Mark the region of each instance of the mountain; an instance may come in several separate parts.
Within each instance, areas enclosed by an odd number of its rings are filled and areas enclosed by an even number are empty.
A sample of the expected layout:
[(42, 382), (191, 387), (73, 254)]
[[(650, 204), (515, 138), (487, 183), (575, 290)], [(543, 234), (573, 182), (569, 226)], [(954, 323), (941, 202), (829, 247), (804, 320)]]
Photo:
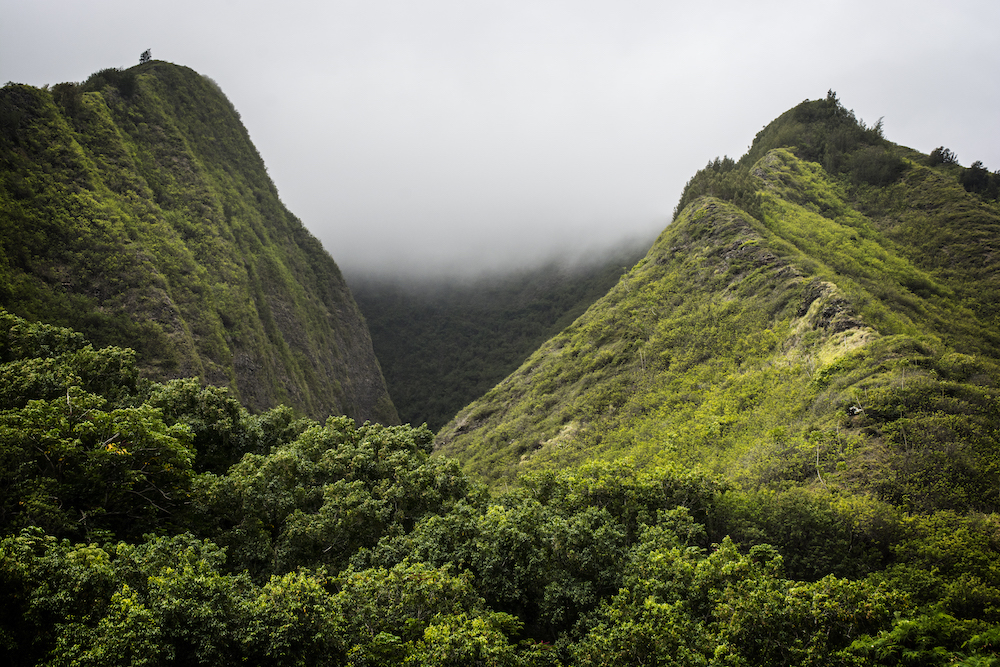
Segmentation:
[(437, 431), (459, 411), (513, 371), (544, 341), (565, 328), (616, 283), (622, 273), (644, 255), (644, 250), (625, 246), (577, 263), (554, 261), (542, 266), (506, 274), (454, 279), (417, 279), (388, 276), (348, 277), (352, 292), (365, 318), (393, 401), (404, 423), (425, 424)]
[(136, 349), (142, 374), (156, 380), (192, 376), (231, 389), (248, 407), (259, 411), (283, 402), (315, 418), (339, 414), (396, 424), (397, 420), (364, 321), (336, 264), (318, 242), (284, 206), (234, 107), (213, 81), (185, 67), (155, 60), (127, 70), (108, 69), (95, 73), (84, 84), (64, 83), (42, 89), (10, 83), (0, 90), (0, 306), (19, 317), (77, 329), (99, 346), (116, 345)]
[[(984, 167), (961, 168), (944, 147), (927, 156), (888, 143), (876, 127), (862, 125), (832, 96), (794, 108), (761, 133), (747, 157), (713, 161), (689, 182), (675, 220), (644, 257), (602, 298), (437, 436), (438, 449), (455, 448), (467, 464), (432, 453), (435, 437), (428, 428), (301, 417), (285, 405), (252, 414), (227, 391), (191, 378), (154, 382), (141, 377), (135, 350), (99, 345), (78, 331), (25, 319), (0, 309), (0, 660), (3, 664), (506, 665), (527, 667), (653, 665), (888, 667), (894, 665), (994, 665), (1000, 663), (1000, 517), (997, 506), (997, 205)], [(471, 469), (503, 482), (486, 489)]]
[(821, 486), (868, 494), (911, 510), (949, 509), (993, 512), (1000, 509), (1000, 207), (987, 191), (968, 188), (968, 170), (942, 157), (946, 148), (927, 156), (885, 140), (880, 125), (865, 126), (831, 94), (826, 99), (802, 103), (764, 128), (741, 160), (716, 159), (688, 182), (675, 218), (641, 261), (578, 320), (542, 345), (519, 369), (457, 415), (436, 437), (436, 451), (461, 459), (467, 469), (495, 481), (596, 460), (623, 460), (634, 466), (674, 465), (705, 470), (753, 488), (794, 485)]

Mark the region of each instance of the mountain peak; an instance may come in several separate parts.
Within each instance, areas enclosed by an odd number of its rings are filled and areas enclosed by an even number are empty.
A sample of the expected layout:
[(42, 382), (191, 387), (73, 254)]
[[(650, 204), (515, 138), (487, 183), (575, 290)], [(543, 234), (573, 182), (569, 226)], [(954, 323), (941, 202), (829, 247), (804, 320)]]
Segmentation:
[(677, 214), (642, 260), (570, 327), (548, 341), (514, 373), (456, 416), (438, 435), (437, 448), (490, 480), (589, 461), (623, 459), (636, 466), (667, 464), (706, 469), (753, 486), (775, 484), (830, 485), (922, 509), (948, 507), (995, 511), (1000, 505), (992, 456), (1000, 445), (986, 415), (998, 413), (1000, 338), (996, 333), (998, 264), (974, 248), (974, 238), (992, 248), (1000, 221), (998, 205), (965, 191), (954, 174), (927, 165), (927, 157), (883, 139), (880, 126), (865, 127), (832, 96), (793, 108), (761, 131), (746, 157), (712, 161), (689, 182)]
[(0, 159), (4, 166), (0, 190), (4, 259), (0, 266), (0, 304), (16, 315), (78, 329), (97, 344), (135, 347), (143, 373), (155, 380), (196, 375), (209, 383), (230, 387), (250, 408), (261, 409), (283, 402), (316, 417), (346, 413), (359, 419), (396, 420), (364, 323), (337, 266), (320, 244), (280, 202), (274, 185), (234, 107), (214, 82), (186, 67), (155, 60), (126, 70), (103, 69), (81, 84), (57, 84), (50, 91), (12, 84), (0, 89), (0, 113), (6, 120), (0, 140)]

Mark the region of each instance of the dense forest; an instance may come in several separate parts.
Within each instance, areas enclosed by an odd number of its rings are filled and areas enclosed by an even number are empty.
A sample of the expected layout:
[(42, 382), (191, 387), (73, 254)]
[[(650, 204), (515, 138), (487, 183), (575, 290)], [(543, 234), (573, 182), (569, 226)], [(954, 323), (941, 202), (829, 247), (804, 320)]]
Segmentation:
[(426, 424), (433, 430), (441, 429), (461, 408), (474, 401), (516, 369), (543, 342), (565, 328), (614, 285), (623, 273), (644, 255), (648, 246), (639, 249), (627, 244), (595, 258), (555, 261), (539, 267), (503, 274), (446, 279), (381, 276), (349, 277), (350, 288), (365, 318), (392, 400), (403, 423)]
[(119, 348), (96, 349), (76, 332), (3, 315), (0, 331), (0, 368), (6, 388), (0, 418), (1, 489), (0, 646), (7, 664), (363, 664), (512, 665), (723, 664), (990, 664), (1000, 632), (1000, 580), (996, 515), (945, 510), (914, 514), (868, 495), (847, 495), (816, 487), (746, 488), (705, 471), (665, 465), (640, 470), (624, 461), (528, 474), (493, 495), (450, 459), (430, 455), (432, 435), (425, 427), (357, 425), (348, 418), (295, 419), (287, 407), (252, 415), (222, 390), (185, 379), (161, 384), (139, 380), (133, 352)]
[[(674, 220), (642, 258), (601, 297), (435, 435), (427, 426), (381, 425), (336, 415), (317, 421), (288, 406), (246, 407), (232, 389), (200, 378), (156, 378), (139, 350), (10, 309), (0, 311), (0, 652), (9, 665), (237, 664), (286, 665), (1000, 665), (1000, 311), (1000, 207), (992, 190), (945, 148), (927, 156), (893, 144), (842, 106), (832, 94), (797, 106), (760, 132), (747, 157), (712, 161), (689, 182)], [(3, 91), (47, 102), (46, 94), (15, 85)], [(134, 95), (152, 82), (137, 76)]]
[(838, 493), (817, 485), (749, 488), (705, 471), (670, 464), (640, 469), (626, 461), (527, 474), (493, 494), (448, 458), (430, 455), (432, 435), (425, 427), (358, 425), (348, 418), (296, 419), (287, 407), (251, 415), (223, 390), (186, 379), (157, 384), (139, 379), (131, 350), (94, 347), (76, 332), (7, 315), (0, 316), (0, 370), (6, 387), (0, 412), (0, 528), (5, 536), (0, 543), (0, 648), (7, 664), (328, 664), (332, 665), (907, 664), (992, 664), (1000, 631), (1000, 523), (992, 513), (939, 510), (916, 513), (869, 495)]

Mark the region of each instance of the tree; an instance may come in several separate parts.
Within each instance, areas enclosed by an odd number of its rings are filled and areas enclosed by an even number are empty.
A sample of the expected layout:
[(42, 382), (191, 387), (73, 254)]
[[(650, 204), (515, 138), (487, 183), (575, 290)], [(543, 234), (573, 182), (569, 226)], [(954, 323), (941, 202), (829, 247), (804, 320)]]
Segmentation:
[(945, 165), (957, 164), (958, 160), (957, 155), (952, 151), (943, 146), (939, 146), (932, 151), (929, 156), (928, 162), (930, 166), (934, 166), (942, 164)]
[(981, 161), (976, 161), (969, 168), (964, 170), (958, 179), (967, 192), (975, 192), (987, 198), (994, 199), (1000, 194), (1000, 172), (991, 173), (984, 165)]
[(148, 49), (141, 53), (140, 60), (140, 64), (145, 64), (151, 60), (151, 51), (152, 50)]

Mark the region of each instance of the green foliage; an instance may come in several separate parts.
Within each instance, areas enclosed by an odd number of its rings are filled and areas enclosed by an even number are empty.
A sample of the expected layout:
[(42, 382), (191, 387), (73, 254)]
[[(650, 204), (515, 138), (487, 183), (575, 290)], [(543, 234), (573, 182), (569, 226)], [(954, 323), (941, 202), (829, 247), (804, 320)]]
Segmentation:
[(0, 412), (0, 447), (4, 461), (4, 488), (0, 516), (6, 526), (40, 525), (53, 532), (69, 534), (107, 529), (126, 535), (134, 525), (164, 521), (185, 498), (191, 475), (192, 453), (186, 428), (165, 426), (157, 410), (149, 407), (107, 409), (105, 400), (72, 387), (65, 396), (50, 401), (32, 400), (21, 410)]
[(500, 276), (487, 276), (458, 283), (369, 278), (351, 279), (352, 291), (365, 317), (388, 387), (403, 423), (424, 424), (437, 431), (461, 409), (508, 375), (545, 340), (570, 324), (618, 280), (625, 266), (633, 264), (644, 251), (621, 249), (576, 268), (551, 265)]
[(986, 169), (981, 161), (976, 161), (960, 175), (959, 180), (966, 191), (978, 193), (985, 199), (997, 200), (1000, 195), (1000, 172), (990, 172)]
[[(755, 150), (786, 135), (797, 138), (795, 152), (772, 145), (743, 172), (744, 162), (716, 161), (698, 181), (737, 202), (702, 196), (686, 206), (646, 256), (585, 313), (440, 433), (439, 451), (458, 453), (495, 486), (491, 495), (453, 460), (431, 454), (434, 436), (427, 427), (382, 426), (338, 416), (317, 424), (282, 406), (254, 415), (229, 391), (189, 378), (157, 384), (139, 377), (142, 354), (0, 311), (0, 657), (4, 664), (519, 665), (987, 665), (1000, 663), (1000, 458), (996, 269), (969, 250), (991, 239), (999, 211), (980, 195), (966, 192), (953, 165), (926, 166), (844, 112), (832, 92), (825, 101), (807, 103), (758, 138)], [(8, 86), (3, 137), (21, 156), (53, 149), (70, 168), (58, 174), (81, 193), (102, 187), (76, 153), (23, 131), (56, 108), (40, 90)], [(172, 69), (153, 82), (140, 69), (133, 97), (124, 102), (111, 73), (94, 79), (106, 107), (143, 104), (157, 86), (183, 85)], [(196, 236), (207, 229), (173, 213), (164, 220), (178, 233)], [(268, 275), (285, 275), (274, 252), (260, 249)], [(81, 114), (102, 112), (89, 91), (80, 97)], [(160, 181), (163, 201), (190, 191)], [(879, 175), (899, 157), (907, 168), (889, 179)], [(28, 283), (13, 278), (0, 286), (19, 295)], [(31, 252), (10, 252), (12, 265), (33, 261)], [(60, 108), (73, 108), (76, 90), (64, 89)], [(800, 158), (811, 151), (843, 173)], [(193, 110), (180, 116), (195, 126), (209, 121)], [(3, 173), (9, 192), (31, 192)], [(946, 259), (927, 252), (937, 240)]]
[[(857, 508), (839, 503), (837, 497), (822, 489), (794, 487), (784, 491), (762, 490), (725, 493), (720, 499), (711, 529), (713, 538), (721, 539), (727, 536), (746, 546), (772, 545), (782, 553), (784, 570), (795, 579), (814, 581), (831, 574), (843, 577), (861, 576), (884, 567), (888, 559), (891, 536), (885, 532), (867, 531), (857, 523)], [(878, 511), (891, 515), (888, 508), (882, 507)]]
[(0, 404), (0, 408), (22, 408), (31, 400), (50, 400), (66, 395), (70, 387), (78, 387), (89, 392), (102, 395), (114, 401), (120, 401), (138, 392), (138, 374), (135, 364), (135, 355), (132, 350), (112, 347), (96, 350), (77, 333), (67, 329), (45, 325), (33, 325), (0, 309)]
[(428, 430), (366, 424), (357, 428), (348, 418), (331, 418), (325, 425), (309, 427), (292, 442), (276, 447), (269, 455), (247, 454), (223, 476), (208, 474), (199, 477), (192, 491), (193, 509), (205, 533), (231, 549), (233, 565), (260, 577), (272, 572), (288, 572), (302, 565), (321, 563), (341, 568), (358, 548), (374, 545), (383, 534), (407, 531), (427, 512), (438, 512), (468, 493), (471, 485), (452, 461), (428, 457), (432, 435)]
[(673, 217), (675, 220), (684, 208), (699, 197), (708, 196), (715, 197), (735, 204), (752, 216), (757, 218), (761, 217), (760, 205), (761, 201), (756, 180), (747, 168), (737, 168), (737, 163), (727, 156), (722, 159), (717, 158), (707, 164), (705, 168), (699, 171), (689, 180), (675, 209)]
[(962, 622), (937, 609), (914, 618), (898, 619), (890, 631), (883, 631), (875, 637), (864, 637), (855, 641), (846, 653), (861, 657), (866, 661), (862, 664), (883, 665), (916, 665), (928, 667), (938, 665), (996, 665), (1000, 658), (996, 648), (996, 628), (979, 633), (983, 628), (976, 623)]
[(949, 165), (958, 164), (958, 158), (956, 154), (943, 146), (940, 146), (931, 151), (926, 162), (928, 166)]
[(844, 108), (831, 90), (825, 99), (804, 102), (782, 115), (758, 133), (748, 153), (737, 161), (727, 157), (712, 161), (689, 180), (674, 211), (674, 220), (690, 204), (701, 196), (712, 196), (734, 204), (754, 218), (762, 219), (760, 175), (757, 163), (776, 148), (789, 148), (802, 160), (819, 163), (830, 175), (846, 173), (853, 182), (881, 186), (892, 184), (908, 167), (896, 150), (883, 137), (881, 119), (871, 127), (856, 118), (853, 112)]
[(881, 186), (886, 186), (897, 180), (907, 167), (906, 162), (887, 147), (867, 147), (851, 156), (850, 175), (854, 183)]
[(407, 535), (384, 538), (376, 548), (355, 558), (359, 566), (375, 563), (384, 566), (411, 558), (471, 572), (479, 590), (491, 607), (520, 617), (533, 637), (553, 640), (622, 586), (620, 566), (628, 550), (650, 526), (656, 526), (663, 536), (669, 535), (670, 545), (685, 545), (704, 541), (704, 528), (692, 519), (692, 514), (707, 516), (714, 497), (714, 483), (702, 477), (662, 469), (636, 477), (623, 466), (599, 466), (572, 473), (538, 475), (524, 481), (522, 486), (487, 505), (459, 503), (447, 514), (429, 515)]
[(107, 87), (113, 87), (120, 96), (126, 99), (132, 98), (137, 89), (136, 78), (136, 73), (133, 69), (123, 70), (116, 68), (106, 68), (92, 74), (82, 86), (85, 92), (95, 91), (101, 92)]
[(467, 574), (453, 576), (447, 568), (435, 568), (428, 565), (403, 562), (388, 570), (379, 568), (359, 571), (348, 570), (337, 579), (338, 592), (333, 599), (334, 606), (343, 615), (352, 647), (347, 658), (354, 664), (379, 664), (448, 665), (480, 664), (493, 665), (518, 664), (514, 648), (507, 639), (519, 631), (520, 625), (515, 618), (505, 614), (489, 611), (482, 598), (478, 597), (471, 577)]
[[(995, 266), (972, 258), (994, 235), (997, 211), (964, 193), (956, 173), (926, 167), (829, 99), (799, 107), (760, 135), (750, 158), (715, 160), (692, 180), (673, 224), (613, 290), (439, 433), (436, 446), (501, 488), (517, 477), (533, 495), (527, 500), (507, 500), (501, 525), (518, 526), (517, 541), (492, 541), (488, 510), (470, 508), (419, 524), (411, 536), (381, 543), (377, 558), (411, 554), (472, 569), (492, 604), (528, 619), (527, 628), (559, 637), (571, 664), (990, 664), (999, 597), (994, 569), (1000, 433), (994, 416), (1000, 414)], [(577, 503), (600, 508), (619, 532), (615, 555), (632, 554), (635, 571), (626, 569), (584, 605), (547, 608), (514, 595), (549, 581), (548, 547), (528, 526), (559, 534), (551, 513), (583, 511)], [(696, 530), (657, 509), (673, 507), (649, 480), (673, 480), (682, 468), (704, 472), (694, 501), (677, 503), (696, 515)], [(509, 556), (502, 579), (487, 566), (495, 544)], [(574, 635), (558, 635), (555, 609), (576, 622)], [(561, 579), (560, 591), (601, 580)], [(470, 535), (481, 551), (463, 552), (460, 536)], [(716, 553), (706, 554), (709, 542), (727, 545)], [(593, 461), (621, 461), (606, 470)]]
[[(688, 206), (638, 265), (573, 325), (542, 346), (518, 371), (463, 411), (438, 436), (439, 451), (461, 458), (469, 470), (495, 480), (543, 468), (630, 456), (639, 466), (665, 462), (704, 467), (751, 485), (809, 483), (868, 492), (904, 507), (928, 511), (938, 508), (996, 511), (998, 432), (996, 428), (999, 340), (989, 323), (995, 319), (996, 270), (991, 264), (942, 262), (928, 246), (904, 247), (900, 223), (913, 232), (918, 221), (956, 253), (972, 251), (974, 238), (988, 238), (996, 214), (979, 206), (969, 228), (951, 230), (958, 220), (931, 231), (933, 215), (898, 213), (900, 204), (882, 195), (943, 197), (969, 198), (954, 181), (946, 188), (928, 167), (912, 166), (903, 177), (882, 188), (849, 176), (834, 179), (817, 164), (804, 162), (785, 149), (773, 149), (751, 168), (759, 197), (758, 217), (708, 197)], [(720, 161), (710, 169), (726, 179), (740, 170), (739, 163)], [(857, 156), (890, 149), (871, 146), (853, 153)]]
[(106, 69), (95, 73), (83, 84), (58, 84), (49, 91), (11, 83), (0, 90), (0, 297), (1, 307), (28, 320), (71, 327), (85, 333), (96, 346), (133, 347), (143, 376), (156, 380), (193, 376), (225, 388), (256, 411), (284, 402), (318, 419), (337, 413), (395, 424), (398, 420), (386, 393), (364, 324), (338, 268), (321, 246), (281, 204), (275, 188), (236, 111), (214, 83), (188, 69), (159, 61), (124, 70)]
[(174, 511), (185, 501), (194, 459), (189, 428), (164, 422), (161, 410), (148, 404), (135, 404), (138, 383), (133, 351), (114, 348), (96, 350), (74, 331), (46, 325), (35, 325), (0, 311), (4, 329), (0, 339), (0, 376), (4, 385), (0, 395), (0, 524), (7, 530), (23, 526), (37, 525), (57, 534), (83, 536), (108, 531), (125, 536), (169, 521)]
[[(859, 497), (840, 497), (792, 489), (785, 493), (743, 492), (703, 473), (671, 467), (639, 470), (625, 462), (530, 475), (505, 495), (488, 498), (449, 461), (428, 457), (431, 435), (426, 429), (355, 425), (343, 417), (309, 427), (267, 455), (248, 454), (224, 475), (202, 473), (191, 498), (203, 511), (176, 518), (201, 534), (148, 535), (140, 540), (75, 543), (30, 526), (0, 539), (0, 651), (8, 664), (364, 664), (368, 665), (891, 664), (901, 655), (990, 660), (1000, 614), (996, 517), (965, 518), (950, 512), (908, 516)], [(835, 576), (825, 569), (861, 567), (872, 573), (867, 578)], [(173, 405), (178, 421), (192, 421), (205, 405), (193, 402), (194, 416)], [(730, 530), (743, 547), (726, 535), (713, 544), (710, 533)], [(155, 526), (155, 519), (136, 517), (137, 528)], [(788, 563), (808, 578), (789, 577)]]
[(726, 664), (747, 665), (842, 664), (834, 657), (865, 632), (885, 627), (902, 600), (898, 595), (865, 581), (852, 582), (830, 576), (808, 585), (781, 578), (781, 559), (772, 548), (756, 547), (744, 556), (727, 538), (708, 554), (696, 549), (667, 548), (645, 542), (635, 549), (625, 571), (625, 586), (588, 619), (586, 635), (573, 647), (576, 665), (654, 664), (659, 665)]
[[(745, 217), (727, 215), (722, 225), (701, 225), (702, 215), (718, 206), (714, 202), (692, 217), (693, 225), (669, 227), (649, 255), (583, 316), (536, 352), (519, 370), (466, 410), (438, 436), (441, 451), (470, 460), (476, 471), (490, 477), (513, 474), (548, 460), (570, 462), (578, 452), (606, 452), (611, 459), (630, 453), (647, 462), (666, 442), (652, 434), (644, 435), (641, 446), (632, 448), (620, 439), (634, 418), (656, 420), (661, 433), (674, 425), (689, 430), (697, 403), (686, 399), (700, 395), (713, 376), (721, 382), (736, 369), (752, 370), (758, 358), (772, 354), (786, 323), (769, 319), (798, 306), (793, 284), (775, 279), (769, 269), (777, 258), (757, 245), (757, 234)], [(768, 303), (763, 307), (737, 298), (716, 304), (694, 296), (716, 287), (740, 295), (768, 294)], [(729, 362), (718, 358), (710, 368), (699, 365), (719, 348), (733, 351)], [(482, 432), (489, 439), (480, 447), (470, 447), (468, 442)], [(705, 368), (702, 376), (687, 375), (691, 368)], [(772, 368), (767, 376), (785, 374), (781, 368)], [(688, 257), (671, 266), (668, 257)], [(690, 391), (680, 383), (691, 383)]]
[(749, 151), (739, 162), (745, 164), (755, 163), (771, 150), (782, 147), (794, 147), (796, 156), (802, 159), (819, 163), (831, 174), (850, 168), (844, 160), (857, 150), (869, 146), (888, 146), (889, 142), (883, 137), (881, 119), (871, 126), (857, 119), (853, 111), (845, 108), (833, 91), (829, 91), (825, 99), (805, 101), (778, 117), (757, 134)]
[(289, 443), (312, 423), (307, 419), (296, 419), (293, 411), (286, 406), (279, 406), (258, 415), (252, 415), (224, 388), (203, 385), (198, 380), (189, 378), (169, 381), (152, 387), (147, 402), (162, 412), (164, 420), (170, 425), (181, 424), (192, 431), (194, 446), (199, 454), (195, 469), (200, 471), (223, 472), (247, 453), (266, 454), (276, 447)]
[(520, 649), (510, 640), (521, 628), (516, 618), (489, 610), (475, 591), (471, 577), (423, 564), (404, 563), (391, 569), (349, 570), (332, 580), (319, 571), (299, 570), (256, 585), (245, 575), (222, 572), (225, 553), (209, 541), (200, 542), (188, 536), (151, 539), (136, 547), (121, 542), (109, 549), (57, 540), (32, 529), (0, 541), (0, 578), (4, 585), (3, 634), (0, 649), (11, 665), (31, 665), (44, 659), (53, 664), (223, 664), (302, 665), (481, 664), (511, 665), (536, 664), (537, 649)]

